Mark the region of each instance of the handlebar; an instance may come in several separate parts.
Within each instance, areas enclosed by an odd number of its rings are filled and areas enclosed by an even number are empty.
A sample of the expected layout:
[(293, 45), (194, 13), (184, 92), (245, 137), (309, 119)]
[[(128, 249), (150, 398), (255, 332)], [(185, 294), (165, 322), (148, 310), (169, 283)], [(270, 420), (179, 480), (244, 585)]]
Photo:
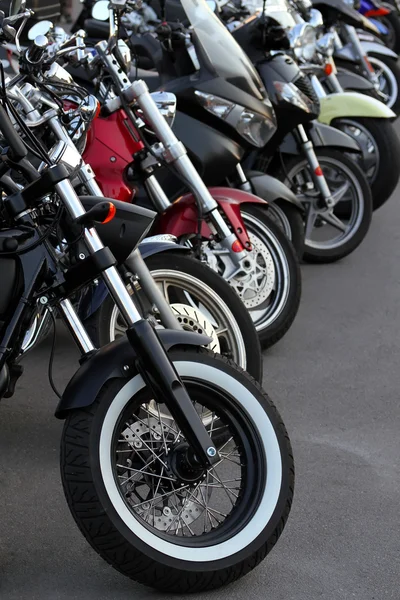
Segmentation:
[(12, 153), (12, 158), (17, 161), (21, 160), (27, 156), (27, 150), (25, 145), (20, 137), (14, 128), (8, 115), (5, 109), (0, 104), (0, 129)]

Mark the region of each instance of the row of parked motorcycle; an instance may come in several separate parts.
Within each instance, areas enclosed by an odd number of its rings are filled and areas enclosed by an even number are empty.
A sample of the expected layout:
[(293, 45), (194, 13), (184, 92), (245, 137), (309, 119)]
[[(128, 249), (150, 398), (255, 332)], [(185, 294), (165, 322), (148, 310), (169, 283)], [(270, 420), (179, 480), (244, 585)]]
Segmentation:
[[(29, 27), (32, 14), (23, 0), (12, 0), (8, 14), (0, 13), (1, 36), (11, 71), (1, 67), (0, 106), (1, 153), (0, 264), (0, 397), (11, 398), (23, 372), (22, 357), (53, 331), (48, 380), (60, 399), (55, 416), (65, 420), (61, 443), (61, 475), (68, 506), (84, 537), (107, 562), (132, 579), (163, 590), (186, 592), (214, 589), (242, 577), (261, 562), (279, 539), (291, 510), (294, 485), (293, 456), (285, 425), (262, 386), (262, 352), (285, 336), (295, 319), (301, 298), (300, 261), (327, 263), (343, 259), (361, 244), (371, 224), (372, 213), (390, 198), (400, 177), (400, 147), (393, 123), (399, 108), (398, 9), (372, 1), (364, 2), (362, 15), (351, 2), (336, 0), (272, 0), (255, 7), (235, 1), (169, 0), (150, 5), (133, 0), (83, 0), (81, 13), (70, 33), (46, 20)], [(81, 352), (80, 367), (61, 395), (54, 381), (52, 371), (57, 316), (62, 318)]]

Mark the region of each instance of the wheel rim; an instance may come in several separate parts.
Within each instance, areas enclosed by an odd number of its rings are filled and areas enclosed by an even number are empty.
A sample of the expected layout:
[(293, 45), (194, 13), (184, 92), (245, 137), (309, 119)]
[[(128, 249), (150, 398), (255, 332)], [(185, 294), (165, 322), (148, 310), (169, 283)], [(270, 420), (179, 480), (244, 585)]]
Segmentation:
[[(213, 331), (214, 343), (210, 343), (210, 349), (230, 358), (245, 370), (247, 365), (245, 341), (235, 318), (227, 305), (213, 289), (194, 277), (184, 272), (159, 269), (150, 272), (152, 276), (170, 305), (187, 304), (192, 318), (182, 323), (184, 329), (199, 332), (199, 328), (205, 333), (211, 324)], [(110, 317), (109, 335), (111, 341), (124, 334), (126, 330), (126, 326), (117, 306), (114, 306)], [(198, 316), (198, 321), (194, 317), (194, 310)], [(178, 314), (183, 315), (182, 307)], [(218, 346), (215, 342), (217, 338)]]
[[(363, 217), (364, 209), (363, 191), (357, 178), (347, 166), (334, 158), (320, 156), (319, 161), (332, 195), (338, 201), (333, 209), (327, 209), (319, 208), (320, 194), (315, 189), (309, 166), (305, 159), (294, 166), (288, 174), (289, 179), (300, 189), (308, 183), (312, 189), (303, 200), (307, 208), (305, 239), (306, 246), (320, 250), (331, 250), (342, 246), (350, 240), (358, 229)], [(346, 216), (342, 217), (341, 207), (346, 208), (343, 212)], [(332, 237), (333, 232), (336, 232), (336, 236)]]
[[(128, 528), (153, 549), (176, 559), (196, 562), (217, 560), (236, 553), (249, 545), (262, 531), (273, 515), (280, 495), (282, 480), (282, 460), (278, 441), (271, 422), (251, 392), (237, 380), (226, 373), (203, 363), (196, 363), (196, 380), (192, 379), (193, 363), (183, 361), (174, 364), (192, 396), (215, 415), (214, 422), (218, 420), (232, 432), (231, 436), (217, 447), (225, 461), (218, 466), (228, 469), (222, 474), (214, 470), (215, 479), (208, 469), (204, 473), (191, 475), (191, 483), (187, 479), (187, 473), (177, 470), (174, 460), (178, 447), (173, 445), (178, 432), (172, 419), (164, 423), (165, 427), (158, 431), (156, 420), (145, 411), (148, 404), (142, 378), (137, 376), (123, 387), (113, 400), (103, 422), (99, 447), (100, 468), (104, 485), (113, 507)], [(188, 515), (198, 507), (200, 513), (193, 513), (187, 529), (178, 516), (186, 497), (185, 509)], [(161, 510), (163, 498), (172, 497), (181, 495), (174, 509), (173, 501), (169, 501), (168, 511)], [(170, 434), (172, 442), (169, 460), (159, 449), (167, 445), (166, 432)], [(139, 490), (135, 481), (131, 490), (128, 485), (134, 478), (148, 488)], [(160, 481), (165, 471), (168, 475), (162, 483), (165, 490), (161, 492)], [(225, 511), (221, 509), (221, 496), (225, 497)], [(240, 410), (235, 399), (238, 393), (241, 400)], [(131, 423), (126, 424), (126, 415), (131, 415)], [(208, 516), (208, 531), (203, 528)], [(209, 494), (208, 503), (204, 502), (205, 493)], [(143, 509), (143, 501), (152, 503)], [(164, 465), (170, 466), (171, 478)], [(142, 501), (143, 493), (151, 493)], [(132, 496), (136, 491), (140, 491), (140, 495)]]
[[(353, 138), (359, 146), (362, 152), (362, 157), (357, 155), (357, 161), (360, 165), (369, 182), (371, 184), (375, 181), (380, 165), (380, 155), (378, 146), (373, 136), (368, 129), (358, 122), (351, 119), (341, 119), (334, 123), (336, 127)], [(350, 157), (354, 160), (354, 154)]]
[(396, 78), (390, 68), (386, 64), (375, 57), (368, 57), (369, 61), (373, 67), (379, 83), (379, 93), (381, 94), (382, 100), (389, 108), (392, 108), (396, 103), (398, 95), (398, 86)]
[[(260, 331), (270, 326), (280, 315), (285, 308), (290, 289), (291, 279), (288, 262), (283, 249), (273, 232), (258, 219), (243, 209), (241, 214), (253, 248), (262, 249), (262, 256), (256, 256), (256, 260), (260, 262), (264, 272), (264, 276), (257, 285), (254, 296), (247, 300), (245, 296), (246, 283), (243, 279), (242, 275), (231, 277), (228, 281), (242, 299), (249, 312), (257, 331)], [(268, 263), (264, 265), (261, 261), (267, 257)]]

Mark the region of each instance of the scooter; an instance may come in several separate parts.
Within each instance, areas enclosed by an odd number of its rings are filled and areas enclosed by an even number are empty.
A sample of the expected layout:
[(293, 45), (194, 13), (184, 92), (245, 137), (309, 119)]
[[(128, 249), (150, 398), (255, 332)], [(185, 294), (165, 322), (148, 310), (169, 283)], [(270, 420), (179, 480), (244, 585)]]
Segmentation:
[[(400, 143), (392, 122), (396, 116), (389, 108), (367, 95), (362, 96), (358, 93), (345, 93), (343, 87), (355, 88), (360, 87), (353, 74), (346, 72), (339, 73), (333, 56), (336, 36), (334, 21), (339, 13), (346, 19), (358, 20), (358, 13), (346, 6), (339, 7), (331, 5), (328, 24), (333, 23), (330, 29), (325, 22), (326, 33), (319, 37), (315, 34), (313, 39), (309, 31), (311, 27), (319, 29), (325, 24), (319, 17), (316, 10), (304, 10), (302, 14), (309, 21), (301, 21), (291, 28), (288, 33), (290, 38), (292, 52), (297, 54), (301, 70), (310, 76), (314, 91), (319, 98), (321, 110), (319, 120), (345, 132), (357, 142), (362, 151), (362, 156), (354, 154), (350, 155), (359, 161), (362, 168), (367, 177), (372, 189), (374, 210), (379, 207), (390, 198), (398, 182), (400, 174)], [(365, 79), (357, 76), (360, 81), (366, 83)], [(306, 34), (308, 42), (305, 47)], [(363, 89), (364, 94), (369, 90)], [(303, 47), (307, 52), (306, 56)]]

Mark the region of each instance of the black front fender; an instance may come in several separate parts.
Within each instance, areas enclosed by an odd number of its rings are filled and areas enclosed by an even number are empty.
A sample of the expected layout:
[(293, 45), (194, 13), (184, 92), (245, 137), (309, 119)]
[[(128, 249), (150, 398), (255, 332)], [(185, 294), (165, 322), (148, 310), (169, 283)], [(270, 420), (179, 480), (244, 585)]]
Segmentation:
[(283, 200), (289, 202), (297, 207), (303, 214), (304, 208), (302, 204), (297, 198), (295, 194), (281, 181), (269, 175), (256, 171), (246, 171), (246, 176), (251, 184), (254, 194), (268, 202), (274, 202), (278, 200)]
[(372, 83), (368, 80), (360, 75), (351, 72), (345, 69), (339, 69), (337, 75), (338, 80), (341, 86), (345, 90), (360, 90), (362, 91), (373, 90), (375, 89)]
[(169, 251), (182, 252), (191, 252), (190, 248), (177, 243), (172, 241), (154, 240), (148, 240), (150, 241), (145, 241), (139, 244), (139, 249), (143, 259), (144, 259), (155, 254), (161, 253)]
[[(136, 354), (125, 334), (99, 350), (84, 362), (69, 382), (56, 409), (55, 416), (60, 419), (64, 419), (69, 411), (85, 408), (93, 403), (104, 385), (111, 379), (131, 379), (137, 372), (135, 364)], [(164, 347), (168, 350), (175, 346), (183, 345), (200, 346), (209, 344), (211, 340), (208, 336), (189, 331), (160, 329), (157, 332)]]
[(354, 139), (345, 133), (331, 126), (314, 121), (311, 126), (308, 132), (309, 137), (316, 148), (321, 147), (331, 147), (348, 152), (361, 152), (360, 147), (354, 140)]

